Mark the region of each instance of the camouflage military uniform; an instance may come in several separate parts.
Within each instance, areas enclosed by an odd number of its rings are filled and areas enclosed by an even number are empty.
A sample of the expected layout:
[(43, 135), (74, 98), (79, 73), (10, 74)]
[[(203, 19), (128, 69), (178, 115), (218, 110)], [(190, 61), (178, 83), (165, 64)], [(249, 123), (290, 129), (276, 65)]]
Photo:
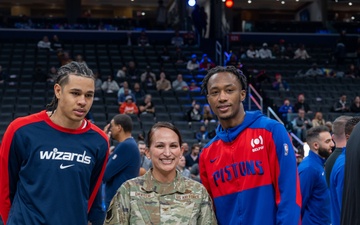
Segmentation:
[(206, 190), (200, 183), (184, 177), (177, 171), (177, 175), (174, 181), (169, 184), (162, 184), (155, 180), (151, 173), (150, 169), (145, 175), (129, 180), (122, 185), (117, 192), (110, 205), (105, 223), (111, 225), (130, 224), (143, 225), (147, 224), (151, 225), (168, 224), (177, 224), (182, 225), (187, 224), (196, 225), (194, 224), (205, 225), (216, 225), (217, 223), (211, 199)]

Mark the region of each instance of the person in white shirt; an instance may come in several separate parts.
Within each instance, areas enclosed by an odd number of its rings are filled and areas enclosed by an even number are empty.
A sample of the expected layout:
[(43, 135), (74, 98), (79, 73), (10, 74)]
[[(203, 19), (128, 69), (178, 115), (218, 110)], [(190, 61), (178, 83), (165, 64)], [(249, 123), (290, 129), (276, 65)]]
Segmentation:
[(173, 91), (174, 90), (176, 91), (189, 90), (188, 84), (183, 80), (182, 74), (178, 74), (177, 77), (177, 79), (172, 82)]
[(191, 72), (192, 72), (199, 69), (199, 64), (200, 66), (199, 60), (198, 62), (196, 54), (194, 54), (191, 56), (191, 60), (188, 61), (187, 65), (187, 69)]
[(259, 55), (261, 59), (269, 59), (273, 58), (271, 50), (268, 48), (268, 44), (267, 43), (263, 43), (262, 47), (259, 51)]
[(113, 80), (112, 76), (108, 76), (107, 80), (103, 82), (102, 87), (101, 87), (104, 92), (110, 93), (117, 92), (119, 91), (119, 87), (116, 81), (114, 80)]
[(259, 54), (258, 50), (254, 49), (253, 44), (252, 46), (250, 43), (249, 48), (246, 52), (246, 56), (249, 58), (259, 58)]
[(307, 52), (305, 48), (305, 46), (303, 43), (294, 53), (294, 59), (306, 59), (310, 58), (310, 57)]
[(37, 46), (38, 48), (52, 50), (51, 47), (51, 43), (46, 35), (45, 37), (44, 35), (43, 39), (38, 42)]

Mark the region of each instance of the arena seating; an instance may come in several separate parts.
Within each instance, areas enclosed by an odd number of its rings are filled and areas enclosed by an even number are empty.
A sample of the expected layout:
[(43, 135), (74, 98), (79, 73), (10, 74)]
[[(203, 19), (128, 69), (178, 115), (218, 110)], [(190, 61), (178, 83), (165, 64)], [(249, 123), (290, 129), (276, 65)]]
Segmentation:
[[(59, 67), (59, 63), (56, 53), (36, 48), (36, 44), (32, 41), (14, 42), (10, 40), (9, 41), (0, 43), (0, 64), (9, 76), (9, 78), (6, 83), (0, 85), (1, 88), (0, 93), (0, 141), (7, 126), (12, 120), (18, 117), (27, 115), (45, 109), (46, 104), (50, 102), (53, 95), (52, 84), (37, 82), (33, 81), (34, 68), (40, 64), (46, 74), (51, 66)], [(138, 68), (141, 72), (145, 72), (146, 65), (150, 65), (154, 73), (158, 76), (161, 66), (158, 60), (162, 46), (152, 46), (144, 48), (136, 46), (127, 46), (110, 43), (103, 44), (74, 42), (66, 45), (66, 47), (72, 55), (81, 54), (83, 55), (89, 67), (99, 71), (103, 78), (110, 74), (114, 74), (124, 65), (130, 60), (137, 62)], [(204, 102), (199, 93), (178, 92), (170, 91), (162, 93), (154, 90), (149, 90), (148, 93), (152, 94), (156, 110), (155, 116), (149, 114), (133, 116), (134, 126), (134, 136), (141, 134), (147, 133), (148, 129), (157, 121), (169, 121), (181, 124), (179, 128), (185, 139), (190, 144), (197, 142), (194, 135), (197, 130), (192, 129), (186, 118), (186, 111), (194, 98)], [(118, 113), (118, 109), (116, 93), (98, 93), (91, 109), (96, 125), (102, 128), (110, 121), (112, 117)], [(179, 72), (184, 74), (184, 80), (188, 82), (196, 78), (199, 82), (202, 75), (191, 75), (186, 69), (186, 65), (176, 65), (171, 62), (163, 64), (169, 80), (174, 80)], [(189, 58), (193, 54), (197, 54), (200, 58), (203, 53), (199, 47), (183, 47), (183, 54)], [(169, 45), (170, 52), (175, 52), (175, 48)]]
[[(308, 60), (281, 60), (277, 59), (265, 60), (241, 59), (241, 63), (253, 71), (251, 76), (256, 75), (254, 71), (264, 70), (269, 78), (257, 85), (256, 80), (250, 79), (257, 87), (265, 100), (265, 106), (271, 106), (276, 111), (286, 97), (294, 103), (299, 93), (305, 93), (308, 102), (313, 111), (322, 111), (326, 119), (331, 121), (340, 114), (330, 112), (330, 108), (342, 93), (347, 93), (349, 103), (353, 97), (360, 94), (359, 90), (360, 80), (349, 78), (316, 78), (310, 77), (306, 78), (297, 76), (299, 71), (309, 69), (312, 63), (317, 62), (320, 67), (335, 69), (335, 65), (327, 62), (331, 46), (308, 46), (308, 51), (312, 58)], [(33, 82), (33, 73), (36, 65), (41, 64), (46, 73), (51, 66), (58, 66), (58, 60), (55, 53), (37, 49), (35, 41), (15, 41), (9, 40), (0, 42), (0, 63), (10, 77), (6, 84), (1, 84), (0, 97), (1, 106), (0, 133), (1, 138), (9, 122), (17, 117), (27, 115), (44, 109), (46, 104), (50, 102), (53, 95), (52, 86), (45, 83)], [(109, 74), (115, 74), (118, 69), (130, 60), (136, 61), (140, 71), (145, 71), (146, 65), (151, 65), (152, 70), (158, 76), (161, 66), (158, 59), (163, 46), (155, 45), (144, 48), (136, 46), (127, 46), (110, 42), (99, 43), (96, 41), (83, 43), (79, 41), (73, 41), (65, 45), (73, 55), (82, 54), (90, 68), (98, 70), (103, 77)], [(205, 99), (199, 92), (175, 91), (164, 92), (150, 91), (154, 99), (156, 111), (155, 117), (151, 118), (134, 117), (134, 135), (147, 133), (150, 126), (157, 121), (165, 120), (173, 122), (180, 128), (185, 140), (192, 144), (198, 141), (194, 139), (194, 133), (198, 128), (198, 124), (187, 122), (185, 114), (191, 105), (193, 98), (204, 105)], [(95, 124), (102, 128), (112, 117), (118, 113), (118, 106), (114, 94), (101, 93), (96, 99), (92, 108)], [(194, 78), (200, 85), (204, 74), (189, 74), (184, 65), (176, 65), (172, 63), (164, 63), (164, 67), (169, 80), (174, 80), (178, 73), (182, 73), (185, 81), (189, 82)], [(280, 92), (272, 90), (271, 83), (276, 72), (280, 73), (290, 86), (290, 92)], [(183, 47), (183, 54), (189, 58), (192, 54), (196, 54), (200, 58), (203, 52), (199, 47)], [(207, 127), (211, 131), (217, 125), (211, 124)], [(174, 47), (169, 46), (170, 53), (174, 51)], [(353, 61), (346, 61), (347, 65)]]

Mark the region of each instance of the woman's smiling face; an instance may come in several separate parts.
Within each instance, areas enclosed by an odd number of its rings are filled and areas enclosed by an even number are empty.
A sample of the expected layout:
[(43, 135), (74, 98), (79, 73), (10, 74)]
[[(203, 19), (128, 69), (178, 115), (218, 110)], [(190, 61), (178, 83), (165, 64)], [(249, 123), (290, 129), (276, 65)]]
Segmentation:
[(178, 164), (180, 158), (183, 154), (183, 150), (181, 147), (179, 138), (177, 134), (172, 130), (167, 128), (161, 127), (162, 128), (155, 129), (152, 134), (149, 148), (147, 151), (147, 156), (151, 159), (153, 166), (153, 176), (158, 180), (162, 180), (167, 178), (176, 176), (176, 167)]

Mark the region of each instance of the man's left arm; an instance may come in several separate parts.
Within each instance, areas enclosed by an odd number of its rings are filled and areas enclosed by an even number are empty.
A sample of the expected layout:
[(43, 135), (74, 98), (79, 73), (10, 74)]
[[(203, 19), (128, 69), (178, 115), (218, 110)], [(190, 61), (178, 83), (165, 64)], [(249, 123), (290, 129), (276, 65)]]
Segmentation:
[(282, 124), (278, 124), (273, 126), (272, 135), (274, 141), (274, 145), (276, 153), (277, 162), (274, 168), (273, 183), (275, 190), (275, 201), (278, 208), (276, 218), (278, 224), (284, 224), (288, 225), (293, 224), (298, 224), (300, 220), (301, 201), (301, 197), (300, 184), (297, 168), (295, 153), (291, 142), (287, 132), (285, 128)]

